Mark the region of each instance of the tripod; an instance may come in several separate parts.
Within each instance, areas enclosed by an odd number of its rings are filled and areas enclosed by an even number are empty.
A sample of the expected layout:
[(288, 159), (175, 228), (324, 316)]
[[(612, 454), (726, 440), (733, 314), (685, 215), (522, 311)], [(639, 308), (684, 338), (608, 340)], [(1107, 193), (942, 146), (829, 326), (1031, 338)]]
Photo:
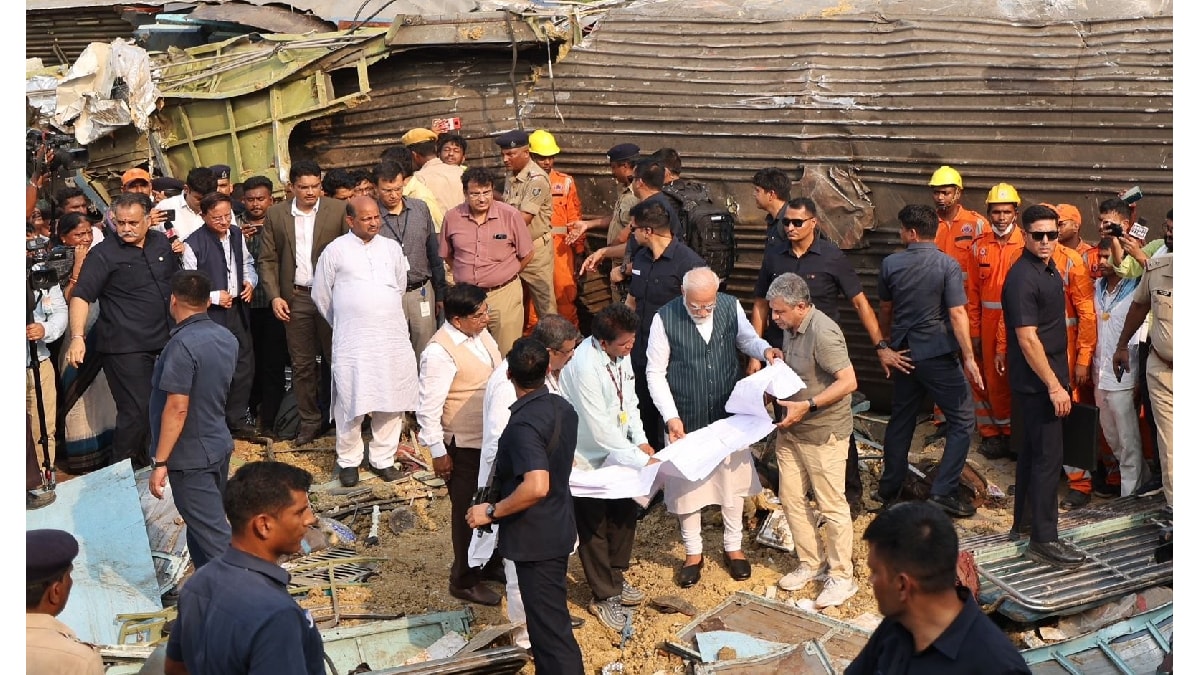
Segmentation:
[[(43, 490), (48, 491), (55, 490), (55, 473), (51, 462), (48, 445), (48, 433), (43, 392), (41, 384), (40, 361), (37, 351), (37, 340), (29, 340), (29, 366), (34, 387), (36, 407), (38, 415), (40, 437), (38, 441), (42, 449), (43, 459), (41, 476)], [(28, 287), (27, 302), (27, 325), (33, 322), (33, 309), (38, 301), (33, 289)]]

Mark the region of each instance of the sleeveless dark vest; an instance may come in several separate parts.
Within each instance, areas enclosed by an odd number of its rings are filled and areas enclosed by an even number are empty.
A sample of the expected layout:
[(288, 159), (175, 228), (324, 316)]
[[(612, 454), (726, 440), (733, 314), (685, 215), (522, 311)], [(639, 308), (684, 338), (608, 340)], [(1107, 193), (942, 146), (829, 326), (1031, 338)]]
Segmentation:
[(712, 339), (706, 343), (688, 314), (681, 295), (662, 307), (658, 313), (662, 320), (670, 348), (670, 355), (666, 376), (675, 403), (686, 430), (690, 432), (729, 416), (725, 409), (725, 405), (738, 379), (738, 362), (736, 342), (737, 324), (736, 312), (742, 311), (734, 297), (724, 294), (718, 294), (717, 306), (714, 312)]
[[(240, 313), (245, 326), (249, 326), (249, 311), (247, 305), (236, 300), (244, 283), (243, 270), (243, 240), (240, 228), (232, 225), (228, 233), (230, 249), (234, 257), (235, 275), (238, 285), (237, 289), (227, 289), (227, 262), (217, 234), (207, 226), (203, 226), (191, 234), (185, 241), (191, 248), (197, 259), (197, 270), (207, 275), (211, 282), (213, 291), (225, 290), (235, 297), (235, 303), (232, 309)], [(215, 305), (209, 305), (208, 312), (210, 318), (222, 326), (229, 327), (230, 315), (231, 310)]]

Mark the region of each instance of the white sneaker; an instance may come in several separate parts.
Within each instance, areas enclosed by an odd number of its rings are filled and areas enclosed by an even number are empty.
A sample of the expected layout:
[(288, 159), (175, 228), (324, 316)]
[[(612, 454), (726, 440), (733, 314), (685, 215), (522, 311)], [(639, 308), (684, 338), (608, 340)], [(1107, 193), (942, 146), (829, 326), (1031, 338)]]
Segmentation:
[(786, 591), (793, 591), (798, 590), (806, 585), (811, 581), (820, 577), (819, 573), (806, 563), (801, 563), (796, 569), (781, 578), (777, 583), (779, 588)]
[(828, 577), (825, 582), (823, 589), (814, 602), (815, 607), (819, 609), (834, 606), (839, 606), (858, 592), (858, 586), (853, 579), (843, 579)]

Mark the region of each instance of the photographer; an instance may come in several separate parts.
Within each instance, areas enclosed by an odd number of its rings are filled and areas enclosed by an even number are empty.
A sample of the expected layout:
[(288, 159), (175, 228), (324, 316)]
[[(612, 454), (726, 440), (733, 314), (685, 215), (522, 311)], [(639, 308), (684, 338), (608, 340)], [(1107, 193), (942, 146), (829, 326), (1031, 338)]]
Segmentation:
[[(46, 344), (58, 340), (67, 328), (67, 304), (59, 285), (53, 282), (48, 289), (38, 288), (31, 282), (28, 288), (31, 310), (26, 328), (26, 338), (36, 349), (27, 350), (26, 376), (27, 411), (31, 417), (34, 437), (48, 455), (48, 465), (53, 466), (55, 458), (56, 407), (57, 395), (54, 370), (50, 361), (50, 352)], [(34, 378), (36, 373), (40, 386), (41, 405), (38, 401), (39, 395)], [(30, 357), (31, 351), (36, 356), (37, 364), (33, 363)]]
[[(161, 201), (154, 209), (158, 211), (172, 211), (168, 219), (173, 220), (174, 230), (180, 241), (186, 240), (192, 233), (204, 227), (204, 221), (201, 210), (200, 203), (204, 196), (217, 191), (217, 176), (211, 169), (204, 167), (197, 167), (188, 172), (183, 194)], [(154, 221), (156, 226), (161, 223)]]

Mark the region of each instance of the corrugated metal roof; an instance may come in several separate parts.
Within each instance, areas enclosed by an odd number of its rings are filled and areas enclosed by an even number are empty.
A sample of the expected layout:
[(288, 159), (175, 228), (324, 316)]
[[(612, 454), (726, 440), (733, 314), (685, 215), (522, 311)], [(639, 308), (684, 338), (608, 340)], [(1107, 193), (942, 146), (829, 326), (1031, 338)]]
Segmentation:
[(134, 25), (123, 18), (119, 7), (94, 7), (88, 8), (64, 9), (26, 13), (26, 58), (41, 58), (44, 65), (69, 64), (74, 62), (91, 42), (111, 43), (115, 38), (133, 38)]
[[(617, 142), (636, 142), (646, 152), (672, 146), (683, 158), (685, 176), (708, 182), (716, 195), (730, 195), (741, 205), (738, 235), (742, 257), (730, 289), (746, 300), (757, 274), (764, 235), (761, 212), (754, 210), (750, 180), (754, 170), (775, 166), (796, 176), (803, 165), (851, 166), (871, 191), (880, 225), (866, 236), (869, 249), (849, 253), (873, 303), (879, 261), (900, 245), (893, 217), (905, 202), (929, 203), (928, 177), (941, 163), (956, 166), (965, 177), (965, 206), (981, 211), (987, 187), (1001, 181), (1015, 184), (1029, 202), (1076, 203), (1084, 213), (1086, 236), (1094, 234), (1095, 203), (1136, 182), (1148, 196), (1140, 205), (1152, 222), (1169, 208), (1172, 185), (1172, 3), (1152, 0), (1086, 4), (1081, 0), (1044, 3), (824, 0), (799, 2), (670, 0), (638, 3), (609, 13), (592, 33), (539, 81), (529, 99), (526, 128), (550, 128), (564, 150), (557, 167), (576, 176), (587, 211), (611, 202), (616, 192), (602, 153)], [(856, 357), (860, 389), (885, 408), (891, 392), (858, 319), (845, 304), (841, 322)]]

